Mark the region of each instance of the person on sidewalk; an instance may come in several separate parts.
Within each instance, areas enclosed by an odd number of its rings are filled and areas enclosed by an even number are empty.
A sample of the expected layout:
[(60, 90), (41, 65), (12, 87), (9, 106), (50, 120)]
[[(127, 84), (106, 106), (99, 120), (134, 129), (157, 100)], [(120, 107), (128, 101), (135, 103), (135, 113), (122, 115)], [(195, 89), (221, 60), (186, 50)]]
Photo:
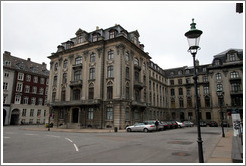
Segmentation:
[(157, 118), (155, 123), (156, 129), (157, 132), (158, 130), (159, 122)]

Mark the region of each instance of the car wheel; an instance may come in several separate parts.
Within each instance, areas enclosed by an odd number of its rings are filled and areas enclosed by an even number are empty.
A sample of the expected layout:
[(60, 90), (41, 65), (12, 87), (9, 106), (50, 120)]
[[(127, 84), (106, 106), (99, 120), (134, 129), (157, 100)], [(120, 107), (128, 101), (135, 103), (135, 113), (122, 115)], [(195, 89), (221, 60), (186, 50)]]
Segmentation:
[(146, 128), (142, 131), (147, 132), (148, 132), (148, 129)]
[(127, 132), (131, 132), (131, 129), (129, 128), (128, 127)]

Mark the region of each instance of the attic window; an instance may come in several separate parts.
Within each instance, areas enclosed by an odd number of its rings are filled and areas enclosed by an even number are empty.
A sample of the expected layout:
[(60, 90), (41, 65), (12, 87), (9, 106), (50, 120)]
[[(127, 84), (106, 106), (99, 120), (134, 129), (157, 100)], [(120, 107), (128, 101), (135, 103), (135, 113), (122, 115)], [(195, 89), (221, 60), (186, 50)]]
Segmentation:
[(229, 54), (229, 61), (232, 62), (236, 60), (236, 58), (235, 54)]
[(136, 36), (134, 36), (133, 39), (134, 44), (137, 44), (138, 40)]
[(214, 65), (216, 65), (216, 66), (221, 64), (219, 59), (217, 59), (214, 61)]
[(78, 43), (82, 43), (83, 42), (82, 37), (82, 35), (79, 35), (78, 38)]
[(93, 34), (92, 39), (93, 42), (98, 41), (98, 39), (99, 35), (97, 34)]

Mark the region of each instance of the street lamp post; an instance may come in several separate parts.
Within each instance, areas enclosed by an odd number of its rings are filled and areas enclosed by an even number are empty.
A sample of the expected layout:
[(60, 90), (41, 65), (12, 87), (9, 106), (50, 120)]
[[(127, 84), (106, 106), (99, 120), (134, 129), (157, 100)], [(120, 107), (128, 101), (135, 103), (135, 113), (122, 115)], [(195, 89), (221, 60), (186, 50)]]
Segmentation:
[(202, 142), (203, 142), (201, 136), (200, 123), (199, 112), (198, 97), (197, 80), (197, 75), (195, 57), (197, 52), (200, 48), (199, 45), (200, 37), (203, 32), (200, 30), (196, 29), (196, 23), (194, 23), (194, 19), (192, 19), (191, 28), (188, 32), (185, 33), (186, 38), (187, 36), (189, 47), (188, 52), (190, 52), (191, 53), (193, 57), (194, 71), (194, 75), (193, 77), (194, 81), (195, 95), (196, 103), (195, 107), (196, 111), (197, 131), (198, 135), (198, 141), (197, 139), (198, 145), (199, 161), (200, 163), (204, 163), (203, 153)]
[(222, 137), (225, 137), (224, 129), (223, 122), (224, 118), (223, 115), (222, 106), (222, 102), (224, 94), (224, 91), (223, 93), (221, 89), (217, 89), (217, 95), (219, 100), (217, 101), (219, 101), (220, 113), (221, 124), (222, 130)]

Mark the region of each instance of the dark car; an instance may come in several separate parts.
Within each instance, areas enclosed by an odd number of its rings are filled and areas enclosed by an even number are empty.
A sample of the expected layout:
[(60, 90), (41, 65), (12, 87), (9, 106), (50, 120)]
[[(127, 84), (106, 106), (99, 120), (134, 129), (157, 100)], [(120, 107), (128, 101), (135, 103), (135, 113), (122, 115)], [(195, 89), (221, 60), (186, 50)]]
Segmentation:
[(209, 127), (218, 127), (218, 126), (217, 122), (213, 121), (211, 121), (208, 123)]
[(171, 121), (167, 121), (165, 122), (169, 125), (169, 129), (171, 129), (175, 128), (172, 122)]
[(207, 125), (208, 124), (204, 121), (200, 121), (200, 126), (202, 127), (206, 127)]
[(174, 129), (178, 128), (178, 125), (176, 121), (169, 121), (173, 124), (173, 128), (176, 128)]
[(161, 121), (161, 123), (164, 127), (164, 130), (171, 128), (170, 127), (167, 122), (163, 121)]

